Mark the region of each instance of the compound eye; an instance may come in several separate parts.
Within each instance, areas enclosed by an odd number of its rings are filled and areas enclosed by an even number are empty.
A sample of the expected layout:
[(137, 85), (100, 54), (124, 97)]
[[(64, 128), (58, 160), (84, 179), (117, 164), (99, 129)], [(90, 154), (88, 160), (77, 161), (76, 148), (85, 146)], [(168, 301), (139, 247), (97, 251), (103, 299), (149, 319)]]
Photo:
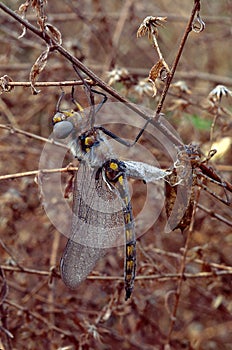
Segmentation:
[(54, 136), (58, 139), (63, 139), (70, 135), (74, 128), (74, 126), (71, 122), (67, 121), (62, 121), (58, 122), (54, 125), (53, 130)]
[(53, 124), (53, 125), (62, 121), (66, 120), (66, 116), (62, 113), (61, 112), (57, 112), (54, 116), (52, 120)]

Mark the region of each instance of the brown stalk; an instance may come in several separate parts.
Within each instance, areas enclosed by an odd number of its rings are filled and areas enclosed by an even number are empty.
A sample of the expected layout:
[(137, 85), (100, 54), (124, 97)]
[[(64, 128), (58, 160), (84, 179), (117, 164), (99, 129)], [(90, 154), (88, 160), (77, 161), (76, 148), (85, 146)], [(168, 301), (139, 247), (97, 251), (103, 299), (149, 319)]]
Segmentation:
[(46, 33), (39, 30), (31, 24), (18, 15), (1, 2), (0, 7), (3, 11), (7, 13), (24, 26), (38, 36), (47, 43), (50, 47), (50, 51), (55, 50), (59, 52), (63, 56), (71, 63), (76, 66), (90, 78), (100, 87), (106, 92), (119, 101), (125, 104), (128, 108), (132, 110), (143, 118), (147, 121), (146, 125), (150, 123), (152, 124), (172, 141), (177, 146), (182, 144), (182, 142), (164, 126), (158, 121), (154, 120), (137, 106), (133, 104), (117, 92), (117, 91), (107, 84), (101, 79), (79, 60), (63, 47), (59, 45)]
[(154, 118), (157, 116), (158, 117), (163, 107), (164, 102), (170, 85), (174, 75), (181, 56), (185, 45), (189, 34), (192, 30), (192, 26), (195, 16), (197, 12), (200, 8), (200, 0), (195, 0), (193, 8), (187, 25), (184, 33), (177, 53), (172, 66), (168, 75), (166, 82), (155, 113)]

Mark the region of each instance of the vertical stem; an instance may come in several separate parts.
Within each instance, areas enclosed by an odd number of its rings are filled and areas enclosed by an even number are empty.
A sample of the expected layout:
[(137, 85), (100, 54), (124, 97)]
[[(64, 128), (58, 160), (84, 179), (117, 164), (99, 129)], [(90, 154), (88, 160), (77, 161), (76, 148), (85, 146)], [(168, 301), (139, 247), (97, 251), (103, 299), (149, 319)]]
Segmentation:
[(169, 74), (167, 78), (166, 85), (165, 85), (156, 110), (154, 118), (157, 119), (162, 109), (164, 101), (166, 97), (169, 87), (174, 75), (179, 61), (188, 36), (192, 29), (192, 24), (194, 20), (197, 11), (199, 11), (200, 7), (200, 0), (195, 0), (194, 6), (192, 10), (191, 15), (184, 34), (181, 41), (178, 51), (176, 56)]

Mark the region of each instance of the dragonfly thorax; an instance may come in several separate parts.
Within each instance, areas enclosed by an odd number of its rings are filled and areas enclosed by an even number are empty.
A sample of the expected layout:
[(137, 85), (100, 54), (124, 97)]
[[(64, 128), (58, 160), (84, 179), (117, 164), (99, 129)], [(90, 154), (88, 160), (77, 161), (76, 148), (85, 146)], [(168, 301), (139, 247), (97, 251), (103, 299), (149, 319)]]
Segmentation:
[(112, 157), (112, 152), (111, 147), (108, 141), (101, 131), (97, 128), (93, 128), (85, 132), (76, 138), (74, 134), (72, 140), (70, 143), (70, 148), (74, 157), (80, 160), (84, 160), (92, 167), (101, 167), (108, 159)]

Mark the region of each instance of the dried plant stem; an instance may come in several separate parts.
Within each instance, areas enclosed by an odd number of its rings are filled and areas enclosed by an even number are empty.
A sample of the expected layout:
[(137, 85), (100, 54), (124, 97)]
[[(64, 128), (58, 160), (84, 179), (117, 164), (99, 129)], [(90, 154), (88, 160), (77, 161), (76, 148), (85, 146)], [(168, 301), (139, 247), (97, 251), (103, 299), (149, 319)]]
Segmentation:
[(194, 0), (194, 4), (188, 23), (185, 31), (183, 36), (176, 56), (167, 78), (166, 83), (165, 85), (156, 110), (154, 118), (157, 116), (158, 117), (163, 107), (164, 102), (170, 85), (176, 70), (179, 61), (183, 51), (186, 42), (189, 34), (192, 30), (192, 25), (196, 14), (200, 7), (200, 0)]
[(167, 340), (168, 345), (170, 342), (173, 329), (174, 325), (176, 321), (176, 317), (180, 298), (182, 285), (185, 278), (185, 274), (184, 274), (186, 263), (188, 249), (191, 238), (191, 233), (189, 229), (188, 231), (185, 244), (183, 251), (182, 261), (181, 263), (178, 282), (177, 288), (175, 292), (175, 300), (173, 309), (171, 313), (169, 330)]
[[(59, 232), (55, 230), (54, 234), (53, 235), (53, 239), (52, 248), (50, 256), (50, 262), (49, 264), (51, 268), (56, 265), (57, 261), (57, 257), (59, 246), (61, 236)], [(53, 311), (53, 306), (55, 302), (55, 290), (56, 286), (55, 283), (49, 283), (49, 288), (48, 301), (49, 305), (48, 308), (50, 312), (49, 317), (50, 322), (53, 324), (55, 324), (55, 315)]]
[(177, 289), (175, 293), (175, 299), (174, 306), (172, 311), (169, 329), (167, 340), (167, 343), (170, 344), (171, 337), (174, 325), (176, 321), (176, 317), (179, 304), (182, 286), (183, 282), (185, 278), (185, 271), (187, 260), (187, 255), (190, 243), (193, 230), (194, 220), (196, 212), (196, 209), (200, 194), (200, 189), (199, 187), (197, 192), (196, 190), (193, 212), (189, 229), (187, 231), (187, 235), (184, 248), (183, 251), (182, 262), (181, 260), (180, 270), (179, 275), (180, 273), (180, 277), (178, 281)]
[(227, 225), (231, 227), (232, 227), (232, 221), (230, 221), (218, 214), (212, 210), (211, 210), (200, 204), (197, 204), (198, 208), (202, 210), (211, 216), (214, 217)]
[[(191, 257), (187, 257), (187, 262), (193, 262), (197, 264), (204, 265), (202, 266), (208, 265), (209, 267), (218, 269), (232, 271), (232, 267), (227, 265), (219, 264), (202, 260), (203, 259), (194, 258), (190, 256)], [(169, 251), (165, 251), (158, 248), (154, 248), (152, 249), (156, 254), (174, 258), (180, 260), (183, 258), (183, 255), (175, 253)], [(198, 207), (200, 206), (198, 203)]]
[(146, 125), (149, 123), (153, 124), (153, 125), (171, 140), (174, 144), (178, 146), (182, 145), (182, 142), (172, 133), (163, 125), (158, 121), (154, 120), (141, 109), (137, 105), (133, 104), (117, 92), (117, 91), (107, 84), (94, 73), (79, 60), (68, 52), (68, 51), (61, 46), (56, 43), (46, 32), (42, 32), (25, 20), (18, 15), (1, 2), (0, 3), (0, 8), (7, 13), (24, 26), (38, 36), (48, 44), (51, 50), (49, 51), (56, 50), (63, 56), (71, 63), (76, 66), (96, 83), (100, 87), (106, 92), (119, 101), (125, 104), (128, 108), (132, 110), (143, 118), (147, 121)]
[(55, 331), (63, 335), (68, 337), (75, 338), (75, 337), (72, 332), (65, 330), (62, 329), (52, 324), (45, 318), (36, 312), (31, 311), (28, 309), (18, 304), (7, 299), (6, 298), (5, 303), (25, 313), (38, 320), (47, 325), (48, 329), (48, 331), (51, 330)]
[(114, 62), (115, 58), (116, 58), (119, 41), (124, 27), (126, 21), (128, 16), (128, 13), (133, 3), (133, 1), (131, 0), (126, 0), (123, 6), (122, 7), (119, 18), (115, 27), (115, 30), (112, 39), (112, 46), (113, 46), (108, 57), (107, 58), (105, 66), (103, 70), (103, 72), (110, 70), (111, 67)]
[[(34, 85), (37, 87), (55, 87), (64, 86), (62, 87), (69, 86), (74, 86), (83, 85), (83, 82), (79, 80), (80, 81), (78, 81), (72, 80), (74, 81), (69, 81), (51, 82), (36, 82)], [(12, 87), (20, 86), (27, 87), (31, 87), (31, 82), (15, 82), (13, 81), (8, 83), (8, 86), (14, 86)], [(93, 84), (92, 80), (88, 79), (85, 79), (85, 80), (88, 85), (92, 85)]]
[(210, 130), (210, 138), (211, 144), (210, 148), (211, 148), (214, 141), (215, 141), (214, 138), (214, 132), (217, 121), (220, 115), (219, 111), (220, 109), (220, 107), (218, 107), (216, 114), (214, 116), (213, 122), (212, 122)]
[(78, 169), (78, 167), (77, 167), (68, 166), (64, 168), (50, 169), (44, 169), (31, 171), (18, 173), (13, 174), (1, 175), (0, 177), (0, 181), (2, 180), (6, 180), (19, 178), (27, 176), (35, 176), (41, 174), (46, 174), (60, 172), (60, 173), (64, 172), (77, 171)]
[(4, 129), (9, 130), (11, 134), (12, 134), (16, 133), (21, 134), (26, 136), (43, 142), (47, 142), (63, 148), (67, 148), (67, 150), (69, 149), (65, 144), (58, 142), (52, 139), (48, 139), (26, 131), (16, 128), (10, 125), (0, 124), (0, 128)]
[[(232, 275), (232, 267), (218, 264), (210, 263), (206, 263), (211, 267), (217, 267), (222, 269), (219, 271), (215, 271), (215, 270), (207, 272), (191, 273), (184, 273), (184, 278), (187, 279), (197, 279), (202, 278), (202, 279), (215, 277), (216, 276), (228, 276)], [(136, 281), (143, 280), (154, 281), (158, 281), (162, 283), (172, 280), (179, 280), (183, 274), (179, 273), (167, 273), (163, 274), (145, 275), (140, 275), (136, 277)], [(17, 267), (13, 266), (4, 265), (0, 265), (1, 269), (5, 271), (12, 271), (21, 273), (25, 273), (43, 276), (47, 277), (51, 276), (51, 271), (42, 271), (34, 269), (26, 268), (21, 269)], [(120, 276), (116, 276), (94, 275), (89, 275), (86, 279), (92, 280), (123, 281), (124, 277)], [(205, 265), (205, 262), (198, 259), (192, 261), (197, 262)], [(57, 278), (60, 277), (56, 270), (53, 276)]]
[(23, 270), (23, 268), (18, 262), (16, 258), (10, 250), (2, 240), (1, 238), (0, 240), (0, 244), (5, 251), (11, 258), (14, 262), (15, 265), (16, 263), (16, 266), (22, 270)]

